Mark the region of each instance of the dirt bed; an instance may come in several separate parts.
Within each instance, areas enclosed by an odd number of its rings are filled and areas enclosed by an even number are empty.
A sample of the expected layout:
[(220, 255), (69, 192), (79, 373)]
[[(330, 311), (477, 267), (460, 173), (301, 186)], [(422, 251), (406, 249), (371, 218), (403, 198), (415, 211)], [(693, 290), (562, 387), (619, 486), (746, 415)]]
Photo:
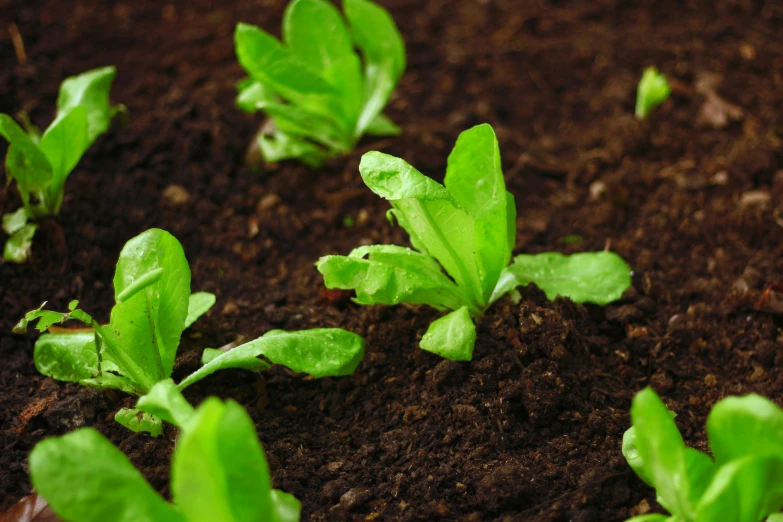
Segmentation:
[[(405, 130), (401, 138), (363, 141), (356, 152), (317, 171), (289, 162), (255, 173), (243, 163), (246, 147), (261, 120), (234, 109), (235, 84), (243, 75), (233, 53), (232, 28), (242, 20), (278, 34), (284, 3), (277, 0), (164, 2), (145, 0), (103, 2), (4, 0), (0, 8), (23, 36), (27, 62), (20, 65), (7, 32), (0, 38), (0, 112), (28, 111), (39, 125), (51, 121), (58, 84), (65, 76), (110, 63), (119, 68), (112, 97), (129, 108), (128, 127), (113, 129), (89, 151), (69, 181), (62, 215), (37, 235), (32, 265), (0, 264), (0, 510), (30, 492), (25, 459), (36, 441), (93, 425), (122, 448), (157, 489), (166, 494), (174, 431), (158, 439), (134, 435), (112, 421), (114, 412), (132, 399), (55, 382), (37, 374), (31, 357), (35, 335), (15, 336), (9, 331), (22, 314), (46, 301), (62, 310), (73, 297), (104, 321), (113, 302), (112, 278), (117, 255), (125, 241), (151, 226), (167, 229), (182, 241), (193, 271), (193, 289), (215, 292), (219, 303), (185, 334), (175, 374), (177, 379), (197, 368), (201, 349), (257, 336), (272, 328), (344, 327), (367, 337), (367, 357), (353, 377), (315, 381), (277, 368), (263, 376), (239, 370), (218, 373), (188, 390), (188, 398), (197, 403), (209, 394), (233, 398), (247, 408), (255, 421), (278, 487), (302, 499), (304, 520), (422, 520), (619, 521), (655, 505), (653, 492), (629, 470), (619, 450), (633, 393), (650, 383), (674, 410), (687, 441), (704, 450), (704, 421), (710, 406), (722, 396), (754, 391), (780, 401), (783, 384), (781, 318), (758, 304), (767, 285), (781, 282), (783, 243), (783, 6), (773, 1), (515, 1), (382, 0), (398, 22), (407, 44), (409, 66), (387, 113)], [(508, 186), (518, 200), (516, 252), (615, 250), (634, 267), (633, 286), (621, 301), (604, 308), (548, 300), (535, 288), (524, 289), (520, 304), (501, 299), (480, 323), (473, 362), (458, 365), (415, 348), (436, 312), (422, 307), (358, 307), (343, 293), (326, 292), (313, 264), (320, 255), (345, 252), (362, 243), (406, 242), (405, 234), (383, 219), (388, 204), (363, 187), (357, 168), (361, 153), (375, 148), (404, 158), (427, 174), (442, 179), (447, 155), (460, 131), (480, 122), (491, 122), (499, 137)], [(632, 118), (635, 90), (642, 68), (654, 63), (674, 80), (674, 95), (643, 124)], [(2, 213), (18, 207), (18, 193), (8, 188), (0, 198)]]

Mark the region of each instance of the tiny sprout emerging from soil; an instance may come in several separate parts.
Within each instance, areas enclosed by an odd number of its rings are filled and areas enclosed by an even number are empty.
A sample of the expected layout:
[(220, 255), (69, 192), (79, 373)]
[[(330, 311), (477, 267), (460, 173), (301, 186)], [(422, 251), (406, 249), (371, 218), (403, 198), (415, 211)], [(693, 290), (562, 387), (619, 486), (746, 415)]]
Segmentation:
[[(406, 66), (404, 42), (392, 18), (386, 10), (369, 0), (343, 0), (345, 19), (328, 0), (294, 0), (286, 7), (282, 31), (282, 42), (255, 26), (241, 23), (235, 29), (235, 44), (238, 60), (250, 77), (240, 83), (237, 105), (247, 112), (263, 111), (270, 119), (257, 136), (257, 144), (265, 161), (272, 162), (295, 158), (311, 166), (319, 166), (325, 159), (350, 152), (364, 134), (383, 136), (400, 134), (400, 129), (382, 113)], [(361, 51), (362, 61), (355, 49)]]
[[(93, 328), (95, 332), (79, 333), (46, 333), (37, 340), (34, 351), (35, 367), (43, 374), (62, 381), (73, 382), (100, 389), (116, 389), (139, 396), (149, 393), (155, 384), (166, 381), (171, 375), (182, 332), (212, 307), (216, 296), (203, 292), (190, 294), (190, 269), (181, 244), (167, 231), (151, 229), (130, 240), (119, 255), (114, 280), (116, 303), (111, 312), (109, 325), (103, 326), (77, 307), (78, 301), (72, 301), (66, 314), (40, 309), (29, 312), (13, 330), (22, 334), (31, 322), (38, 321), (37, 330), (44, 332), (54, 323), (75, 319)], [(179, 391), (220, 369), (237, 368), (260, 370), (268, 368), (271, 364), (257, 357), (263, 355), (270, 361), (316, 377), (346, 375), (352, 373), (364, 355), (364, 342), (359, 336), (336, 327), (290, 332), (275, 330), (229, 351), (206, 349), (202, 359), (203, 366), (178, 384)], [(162, 432), (161, 419), (135, 409), (121, 409), (114, 419), (134, 431), (147, 431), (156, 436)]]
[(640, 120), (646, 119), (650, 112), (656, 107), (663, 103), (670, 95), (671, 89), (665, 75), (659, 72), (657, 68), (653, 67), (648, 67), (644, 71), (638, 86), (637, 91), (635, 114), (636, 118)]
[(499, 298), (521, 286), (534, 282), (551, 299), (563, 295), (578, 303), (589, 302), (605, 305), (619, 298), (631, 283), (629, 266), (613, 252), (580, 253), (568, 256), (552, 252), (535, 255), (517, 255), (509, 266), (516, 235), (516, 208), (513, 196), (506, 191), (498, 144), (493, 128), (486, 124), (477, 126), (462, 133), (449, 157), (444, 186), (425, 176), (401, 159), (378, 152), (369, 152), (362, 157), (360, 171), (365, 184), (378, 195), (390, 201), (389, 220), (395, 219), (409, 234), (413, 249), (394, 245), (375, 245), (356, 248), (347, 256), (326, 255), (318, 261), (317, 268), (323, 274), (326, 288), (357, 291), (355, 301), (360, 304), (423, 304), (451, 312), (432, 323), (420, 342), (420, 347), (449, 359), (462, 361), (471, 360), (476, 336), (475, 321)]
[(723, 399), (711, 409), (706, 426), (712, 458), (694, 449), (686, 447), (670, 412), (651, 388), (645, 388), (634, 397), (631, 413), (633, 427), (627, 430), (623, 438), (622, 452), (631, 467), (642, 480), (656, 489), (658, 502), (672, 515), (651, 514), (634, 517), (628, 522), (759, 522), (763, 520), (781, 522), (783, 516), (778, 513), (783, 506), (783, 410), (768, 399), (754, 394)]
[(212, 521), (235, 522), (252, 520), (278, 522), (295, 522), (300, 519), (301, 503), (290, 494), (272, 488), (270, 470), (252, 420), (240, 405), (232, 401), (223, 402), (213, 397), (203, 402), (196, 411), (191, 408), (180, 424), (181, 433), (176, 443), (171, 468), (171, 494), (173, 502), (169, 503), (149, 484), (124, 454), (95, 429), (84, 428), (60, 437), (49, 438), (37, 444), (30, 454), (29, 465), (33, 485), (58, 516), (65, 520), (84, 522), (203, 522)]
[(31, 220), (59, 214), (63, 200), (65, 182), (83, 155), (99, 136), (107, 131), (113, 116), (124, 108), (119, 105), (110, 105), (109, 92), (117, 70), (110, 66), (89, 71), (67, 79), (61, 84), (58, 96), (56, 117), (42, 135), (25, 117), (25, 132), (8, 114), (0, 114), (0, 133), (10, 144), (6, 158), (5, 167), (9, 182), (15, 179), (24, 206), (13, 213), (5, 214), (2, 219), (2, 228), (10, 236), (4, 248), (3, 257), (6, 261), (21, 263), (28, 259), (37, 225)]

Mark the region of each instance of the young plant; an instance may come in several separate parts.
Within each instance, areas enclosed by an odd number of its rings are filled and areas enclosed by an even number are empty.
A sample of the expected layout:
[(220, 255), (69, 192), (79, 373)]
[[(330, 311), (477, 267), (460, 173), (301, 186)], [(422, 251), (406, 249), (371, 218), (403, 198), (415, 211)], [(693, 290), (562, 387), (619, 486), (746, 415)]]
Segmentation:
[[(27, 313), (14, 330), (23, 333), (30, 322), (38, 320), (37, 329), (42, 333), (55, 323), (75, 318), (95, 330), (88, 333), (42, 335), (35, 344), (34, 359), (37, 369), (43, 374), (62, 381), (73, 382), (100, 389), (112, 388), (140, 396), (149, 392), (155, 384), (168, 379), (171, 375), (182, 332), (215, 303), (215, 295), (204, 293), (190, 294), (190, 269), (181, 244), (169, 233), (159, 229), (151, 229), (130, 240), (119, 255), (114, 280), (116, 303), (111, 312), (109, 324), (103, 326), (77, 307), (78, 302), (72, 301), (66, 314), (40, 309)], [(270, 365), (256, 358), (262, 354), (271, 361), (317, 377), (351, 374), (361, 360), (364, 352), (363, 338), (341, 329), (317, 329), (295, 332), (271, 331), (259, 338), (218, 356), (212, 351), (208, 351), (205, 365), (180, 383), (180, 390), (218, 370), (231, 367), (262, 369)], [(142, 415), (137, 410), (121, 409), (114, 418), (133, 431), (147, 431), (157, 436), (161, 430), (160, 419)]]
[(668, 99), (671, 89), (665, 76), (654, 67), (649, 67), (644, 70), (641, 80), (638, 85), (636, 102), (635, 115), (638, 120), (645, 120), (651, 111)]
[[(401, 130), (381, 113), (405, 68), (406, 61), (404, 43), (394, 21), (386, 10), (369, 0), (343, 0), (346, 23), (336, 8), (327, 0), (294, 0), (286, 7), (282, 31), (282, 42), (255, 26), (240, 23), (235, 30), (235, 44), (238, 60), (250, 77), (240, 83), (237, 105), (247, 112), (263, 111), (270, 118), (270, 125), (265, 125), (257, 136), (257, 144), (265, 160), (271, 162), (294, 158), (312, 166), (319, 166), (326, 159), (351, 151), (363, 135), (397, 135)], [(363, 62), (354, 48), (361, 52)]]
[(783, 518), (779, 513), (783, 505), (783, 410), (771, 401), (754, 394), (741, 397), (728, 397), (715, 404), (707, 419), (707, 431), (712, 457), (686, 446), (673, 420), (673, 415), (649, 386), (635, 396), (631, 407), (632, 427), (624, 434), (622, 451), (630, 466), (643, 481), (656, 489), (657, 500), (671, 515), (651, 514), (634, 517), (628, 522), (759, 522), (763, 520), (782, 522)]
[(444, 186), (425, 176), (401, 159), (377, 152), (369, 152), (363, 156), (360, 167), (363, 180), (372, 191), (391, 202), (390, 219), (394, 218), (409, 234), (413, 249), (392, 245), (375, 245), (356, 248), (347, 256), (325, 256), (318, 261), (317, 268), (323, 274), (326, 287), (355, 290), (358, 304), (427, 304), (439, 310), (453, 310), (432, 323), (419, 344), (421, 348), (453, 360), (471, 360), (476, 334), (474, 323), (492, 303), (518, 286), (534, 282), (552, 299), (561, 294), (577, 302), (608, 303), (619, 298), (630, 284), (630, 269), (620, 257), (610, 252), (583, 253), (567, 256), (556, 253), (517, 256), (509, 266), (516, 233), (516, 209), (513, 196), (506, 191), (497, 139), (492, 128), (485, 123), (461, 133), (449, 158)]
[(2, 225), (4, 231), (10, 236), (4, 248), (4, 260), (14, 262), (23, 262), (29, 257), (30, 249), (36, 226), (32, 220), (59, 214), (63, 199), (65, 181), (85, 152), (99, 136), (107, 131), (112, 117), (122, 106), (109, 104), (109, 91), (117, 70), (113, 67), (103, 67), (67, 79), (61, 84), (58, 96), (56, 117), (43, 134), (27, 122), (25, 132), (8, 114), (0, 114), (0, 133), (9, 143), (5, 166), (8, 182), (15, 179), (24, 206), (17, 211), (3, 216)]
[(35, 446), (28, 459), (33, 486), (61, 519), (83, 522), (238, 522), (251, 521), (294, 522), (299, 520), (301, 505), (292, 495), (273, 488), (269, 468), (252, 420), (242, 407), (233, 401), (223, 402), (213, 397), (208, 399), (195, 411), (191, 408), (181, 425), (182, 431), (176, 443), (171, 468), (171, 487), (172, 503), (167, 502), (143, 477), (124, 454), (95, 429), (83, 428), (61, 437), (46, 439)]

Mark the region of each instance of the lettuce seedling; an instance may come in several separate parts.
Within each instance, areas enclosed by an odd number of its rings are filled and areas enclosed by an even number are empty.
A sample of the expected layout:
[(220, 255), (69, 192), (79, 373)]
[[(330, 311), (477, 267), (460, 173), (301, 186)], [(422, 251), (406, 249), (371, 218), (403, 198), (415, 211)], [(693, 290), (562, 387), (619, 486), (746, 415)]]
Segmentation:
[[(37, 369), (43, 374), (62, 381), (73, 382), (100, 389), (113, 388), (135, 395), (145, 395), (156, 384), (171, 376), (182, 332), (215, 303), (214, 295), (206, 293), (190, 294), (190, 269), (181, 244), (169, 233), (159, 229), (151, 229), (130, 240), (120, 253), (114, 279), (116, 303), (111, 312), (109, 325), (103, 326), (71, 302), (67, 314), (40, 309), (27, 313), (14, 330), (20, 333), (25, 331), (29, 323), (38, 320), (37, 329), (43, 333), (54, 323), (72, 319), (78, 320), (93, 328), (95, 333), (57, 334), (49, 333), (41, 336), (35, 344), (34, 359)], [(272, 331), (257, 339), (218, 356), (209, 351), (210, 358), (203, 367), (182, 381), (178, 387), (182, 389), (218, 370), (233, 367), (263, 369), (270, 365), (256, 357), (263, 355), (271, 361), (317, 377), (351, 374), (363, 357), (364, 345), (361, 337), (341, 329), (316, 329), (297, 332)], [(133, 431), (145, 430), (155, 435), (161, 432), (160, 419), (142, 415), (138, 411), (123, 409), (114, 418)]]
[(729, 397), (716, 403), (707, 418), (707, 433), (713, 458), (694, 449), (686, 447), (670, 412), (649, 386), (635, 396), (631, 407), (632, 427), (624, 434), (622, 450), (630, 466), (643, 481), (655, 488), (658, 501), (671, 515), (651, 514), (634, 517), (628, 522), (723, 522), (759, 522), (763, 520), (781, 520), (779, 512), (783, 506), (783, 410), (768, 399), (754, 394), (741, 397)]
[[(346, 23), (337, 9), (328, 0), (295, 0), (286, 7), (282, 31), (282, 42), (255, 26), (241, 23), (235, 29), (235, 44), (238, 60), (250, 77), (240, 83), (237, 105), (247, 112), (263, 111), (270, 118), (270, 124), (263, 127), (257, 138), (258, 146), (265, 160), (271, 162), (294, 158), (312, 166), (319, 166), (326, 159), (351, 151), (363, 135), (398, 135), (400, 129), (381, 113), (404, 70), (406, 60), (403, 40), (392, 18), (386, 10), (369, 0), (343, 0)], [(354, 48), (361, 52), (363, 62)]]
[(649, 67), (644, 70), (641, 80), (638, 85), (636, 102), (635, 115), (638, 120), (644, 120), (654, 108), (666, 101), (671, 93), (671, 89), (665, 76), (654, 67)]
[(3, 216), (2, 225), (4, 231), (10, 236), (4, 248), (4, 260), (14, 262), (24, 262), (29, 256), (36, 225), (30, 220), (59, 214), (63, 200), (65, 182), (84, 153), (100, 135), (106, 132), (114, 115), (123, 106), (110, 104), (109, 91), (117, 70), (113, 67), (103, 67), (68, 78), (60, 85), (56, 117), (43, 134), (27, 123), (27, 133), (8, 114), (0, 114), (0, 133), (10, 144), (6, 158), (5, 166), (8, 182), (15, 180), (24, 206), (17, 211)]
[(516, 209), (513, 196), (506, 191), (497, 139), (492, 128), (485, 123), (461, 133), (449, 158), (444, 186), (425, 176), (401, 159), (377, 152), (368, 152), (361, 160), (360, 171), (365, 184), (375, 193), (391, 202), (390, 219), (395, 219), (409, 234), (413, 249), (391, 245), (375, 245), (356, 248), (347, 256), (326, 255), (318, 261), (317, 268), (323, 274), (326, 287), (355, 290), (358, 304), (423, 304), (452, 312), (433, 322), (421, 340), (420, 347), (453, 360), (471, 360), (476, 334), (474, 322), (496, 300), (520, 286), (535, 283), (553, 300), (558, 294), (579, 302), (605, 304), (618, 299), (630, 284), (630, 269), (620, 257), (610, 252), (583, 253), (567, 256), (556, 253), (517, 256), (509, 266), (516, 233)]
[(30, 454), (29, 465), (33, 485), (58, 516), (65, 520), (84, 522), (240, 522), (251, 521), (294, 522), (299, 520), (301, 503), (291, 495), (272, 488), (270, 470), (252, 420), (240, 405), (232, 401), (223, 402), (213, 397), (183, 419), (182, 430), (175, 447), (171, 468), (171, 503), (167, 502), (143, 477), (124, 454), (95, 429), (83, 428), (61, 437), (49, 438), (37, 444)]

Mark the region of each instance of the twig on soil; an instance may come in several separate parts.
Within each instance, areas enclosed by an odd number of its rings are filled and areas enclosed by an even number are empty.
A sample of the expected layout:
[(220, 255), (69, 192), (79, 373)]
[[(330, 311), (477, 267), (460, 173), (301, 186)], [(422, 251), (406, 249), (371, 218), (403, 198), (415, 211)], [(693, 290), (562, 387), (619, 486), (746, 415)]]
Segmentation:
[(8, 26), (8, 30), (14, 49), (18, 61), (20, 65), (26, 65), (27, 57), (25, 49), (24, 42), (17, 26), (13, 21)]

